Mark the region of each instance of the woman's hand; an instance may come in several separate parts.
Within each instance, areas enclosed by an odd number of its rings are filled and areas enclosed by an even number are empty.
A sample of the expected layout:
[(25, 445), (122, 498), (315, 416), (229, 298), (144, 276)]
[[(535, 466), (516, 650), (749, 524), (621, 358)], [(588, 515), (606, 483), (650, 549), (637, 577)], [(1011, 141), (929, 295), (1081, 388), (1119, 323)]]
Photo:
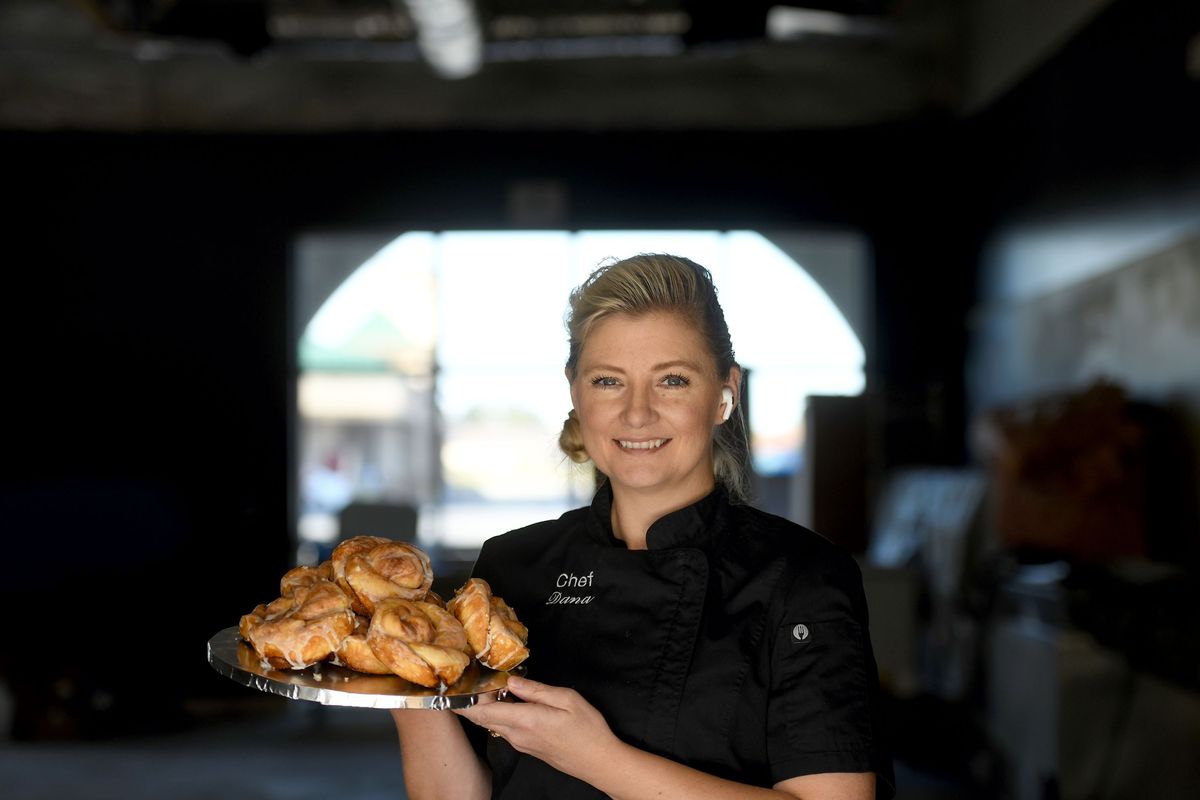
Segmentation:
[(557, 687), (510, 675), (508, 691), (524, 703), (496, 702), (475, 706), (455, 712), (506, 740), (517, 751), (534, 756), (562, 772), (581, 778), (604, 761), (605, 753), (621, 745), (598, 710), (572, 689)]

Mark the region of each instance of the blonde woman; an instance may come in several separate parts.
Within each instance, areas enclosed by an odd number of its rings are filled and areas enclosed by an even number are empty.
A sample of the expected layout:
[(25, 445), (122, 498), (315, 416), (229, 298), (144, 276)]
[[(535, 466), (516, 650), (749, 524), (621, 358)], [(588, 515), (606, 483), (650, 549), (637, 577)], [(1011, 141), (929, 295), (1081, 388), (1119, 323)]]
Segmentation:
[(876, 674), (859, 571), (852, 557), (811, 531), (748, 505), (747, 448), (741, 413), (741, 372), (709, 272), (685, 257), (641, 255), (601, 267), (570, 295), (567, 377), (572, 405), (559, 442), (570, 458), (592, 463), (604, 479), (591, 505), (487, 541), (474, 568), (519, 614), (531, 633), (527, 678), (509, 683), (518, 703), (491, 703), (458, 712), (394, 711), (411, 798), (555, 798), (811, 798), (857, 800), (893, 795), (891, 764), (880, 742)]

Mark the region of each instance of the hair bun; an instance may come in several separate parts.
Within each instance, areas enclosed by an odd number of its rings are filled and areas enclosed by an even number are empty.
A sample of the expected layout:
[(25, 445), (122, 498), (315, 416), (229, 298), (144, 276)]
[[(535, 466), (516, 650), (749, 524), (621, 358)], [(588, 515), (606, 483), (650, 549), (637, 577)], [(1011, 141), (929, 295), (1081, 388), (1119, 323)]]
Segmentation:
[(580, 424), (575, 410), (572, 409), (565, 420), (558, 440), (560, 449), (575, 463), (583, 463), (591, 459), (584, 445)]

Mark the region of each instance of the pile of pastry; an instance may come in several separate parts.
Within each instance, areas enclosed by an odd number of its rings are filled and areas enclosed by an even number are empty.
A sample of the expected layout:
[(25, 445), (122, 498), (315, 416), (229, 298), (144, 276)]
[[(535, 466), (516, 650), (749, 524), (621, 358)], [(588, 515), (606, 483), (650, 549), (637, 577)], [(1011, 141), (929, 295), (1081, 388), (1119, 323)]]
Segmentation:
[(281, 596), (240, 618), (239, 633), (264, 662), (277, 669), (301, 669), (326, 660), (366, 673), (398, 676), (425, 687), (451, 686), (460, 679), (473, 658), (493, 670), (510, 670), (528, 658), (527, 630), (504, 600), (493, 595), (486, 580), (470, 578), (447, 603), (430, 590), (433, 578), (429, 557), (414, 545), (371, 536), (360, 536), (345, 540), (333, 550), (329, 560), (316, 567), (300, 566), (288, 571), (281, 580)]

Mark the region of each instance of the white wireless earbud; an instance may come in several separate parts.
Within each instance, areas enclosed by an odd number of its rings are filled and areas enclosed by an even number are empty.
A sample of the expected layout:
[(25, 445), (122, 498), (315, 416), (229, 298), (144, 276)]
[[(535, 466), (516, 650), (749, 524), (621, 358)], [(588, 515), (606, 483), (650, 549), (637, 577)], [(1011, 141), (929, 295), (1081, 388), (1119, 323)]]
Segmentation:
[(733, 390), (727, 386), (722, 389), (722, 397), (724, 402), (723, 421), (728, 421), (731, 417), (733, 410)]

